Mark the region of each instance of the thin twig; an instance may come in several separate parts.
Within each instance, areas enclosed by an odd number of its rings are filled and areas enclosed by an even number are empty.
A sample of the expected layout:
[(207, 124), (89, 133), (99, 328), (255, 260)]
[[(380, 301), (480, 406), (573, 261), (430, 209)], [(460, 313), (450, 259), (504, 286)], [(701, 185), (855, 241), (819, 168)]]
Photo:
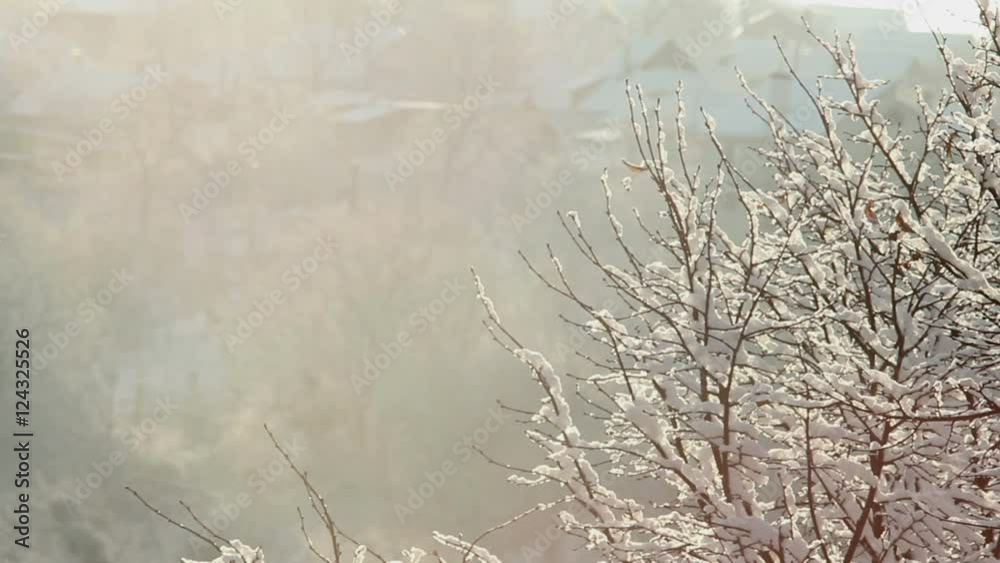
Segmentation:
[(158, 516), (173, 525), (197, 537), (212, 546), (221, 553), (221, 546), (216, 544), (210, 539), (185, 525), (174, 520), (158, 509), (154, 507), (141, 496), (132, 488), (126, 485), (125, 489), (135, 496), (144, 506), (153, 512)]

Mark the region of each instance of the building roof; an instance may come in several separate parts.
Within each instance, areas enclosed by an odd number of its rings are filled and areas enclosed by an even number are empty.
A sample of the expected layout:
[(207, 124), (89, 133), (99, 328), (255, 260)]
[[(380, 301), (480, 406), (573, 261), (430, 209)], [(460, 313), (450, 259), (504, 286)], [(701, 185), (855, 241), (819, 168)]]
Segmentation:
[(72, 0), (60, 9), (68, 13), (77, 13), (97, 15), (118, 16), (154, 15), (173, 6), (180, 4), (183, 0)]
[(367, 103), (373, 99), (372, 93), (359, 91), (350, 91), (338, 89), (327, 89), (313, 93), (306, 103), (307, 107), (319, 111), (342, 109), (348, 107)]
[(42, 77), (22, 90), (6, 107), (6, 113), (24, 116), (38, 116), (46, 114), (59, 114), (78, 115), (90, 109), (109, 112), (112, 101), (140, 83), (144, 75), (140, 73), (115, 72), (82, 62), (68, 63)]
[(337, 121), (348, 123), (367, 123), (394, 114), (409, 112), (436, 111), (444, 110), (447, 106), (441, 103), (422, 101), (390, 100), (370, 100), (345, 111), (337, 116)]

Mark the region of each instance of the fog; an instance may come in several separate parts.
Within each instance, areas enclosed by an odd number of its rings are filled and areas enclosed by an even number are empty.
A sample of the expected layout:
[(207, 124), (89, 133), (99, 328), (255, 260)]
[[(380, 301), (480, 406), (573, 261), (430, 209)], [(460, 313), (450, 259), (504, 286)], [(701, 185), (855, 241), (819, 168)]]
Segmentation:
[[(502, 317), (520, 340), (556, 355), (569, 370), (585, 370), (585, 344), (559, 317), (572, 309), (533, 275), (521, 257), (545, 264), (551, 246), (567, 271), (593, 274), (591, 265), (575, 256), (556, 212), (574, 210), (595, 224), (606, 220), (601, 173), (607, 169), (619, 210), (657, 206), (657, 195), (621, 159), (636, 160), (624, 80), (640, 84), (649, 104), (662, 97), (665, 121), (672, 121), (677, 81), (685, 82), (692, 163), (717, 165), (698, 107), (715, 115), (723, 144), (741, 156), (746, 174), (766, 179), (768, 173), (746, 148), (767, 143), (767, 130), (745, 105), (734, 67), (740, 66), (752, 87), (794, 115), (805, 103), (771, 36), (775, 37), (809, 84), (831, 64), (805, 30), (802, 16), (822, 35), (853, 33), (873, 75), (892, 80), (886, 106), (905, 114), (912, 85), (940, 88), (942, 75), (933, 39), (895, 5), (873, 8), (743, 1), (540, 0), (388, 1), (322, 0), (4, 0), (0, 55), (0, 106), (2, 111), (0, 259), (5, 317), (4, 366), (13, 366), (15, 330), (31, 332), (31, 549), (4, 542), (0, 557), (24, 563), (207, 560), (217, 554), (146, 509), (125, 487), (179, 520), (187, 516), (181, 500), (223, 536), (263, 547), (269, 561), (308, 561), (296, 509), (310, 503), (299, 479), (286, 466), (263, 429), (266, 423), (322, 492), (343, 531), (384, 554), (419, 545), (430, 552), (434, 530), (472, 537), (558, 493), (554, 490), (529, 491), (506, 482), (510, 471), (494, 463), (537, 463), (540, 455), (501, 404), (533, 411), (540, 395), (523, 366), (498, 346), (484, 326), (470, 267), (481, 277)], [(528, 518), (486, 542), (508, 561), (522, 561), (520, 548), (551, 522)], [(14, 478), (3, 478), (4, 528), (16, 526)], [(739, 206), (728, 200), (721, 213), (739, 236)], [(577, 561), (568, 544), (545, 552), (549, 561)], [(15, 437), (3, 439), (6, 468), (16, 469)], [(593, 241), (600, 252), (617, 252), (612, 230)], [(592, 274), (579, 287), (600, 296), (601, 278)], [(12, 382), (4, 412), (15, 411)], [(622, 189), (621, 178), (634, 178), (635, 189)]]

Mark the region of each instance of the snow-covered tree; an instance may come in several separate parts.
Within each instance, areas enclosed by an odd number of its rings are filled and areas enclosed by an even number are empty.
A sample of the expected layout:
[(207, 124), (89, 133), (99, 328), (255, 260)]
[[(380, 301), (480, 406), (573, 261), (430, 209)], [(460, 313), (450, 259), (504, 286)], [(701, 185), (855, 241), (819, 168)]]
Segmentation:
[[(932, 97), (918, 90), (920, 129), (904, 134), (879, 111), (878, 90), (886, 82), (867, 78), (850, 41), (815, 39), (831, 56), (837, 71), (810, 86), (791, 69), (823, 126), (815, 131), (799, 130), (744, 82), (753, 110), (770, 125), (771, 144), (757, 152), (774, 175), (768, 186), (751, 183), (728, 157), (709, 114), (701, 115), (719, 157), (711, 170), (696, 169), (685, 157), (687, 111), (679, 88), (675, 138), (667, 139), (659, 107), (648, 109), (638, 88), (629, 94), (640, 168), (663, 199), (661, 210), (632, 209), (635, 232), (659, 245), (666, 260), (647, 260), (635, 250), (611, 200), (620, 194), (603, 178), (609, 225), (619, 256), (602, 256), (578, 213), (559, 216), (574, 245), (616, 298), (616, 307), (594, 306), (604, 298), (581, 294), (573, 273), (551, 252), (551, 272), (528, 266), (552, 291), (579, 307), (587, 319), (577, 325), (591, 337), (596, 350), (580, 351), (597, 372), (586, 378), (564, 373), (508, 331), (477, 277), (491, 333), (531, 371), (544, 393), (541, 405), (528, 422), (527, 437), (546, 453), (536, 467), (515, 468), (514, 481), (523, 485), (558, 484), (565, 504), (582, 506), (586, 518), (564, 513), (564, 531), (580, 538), (604, 561), (720, 561), (807, 562), (1000, 561), (1000, 124), (994, 116), (1000, 49), (997, 13), (983, 9), (984, 34), (972, 60), (960, 60), (939, 40), (950, 89)], [(734, 191), (747, 216), (745, 233), (725, 229), (717, 219), (718, 200), (726, 190)], [(843, 98), (827, 95), (832, 83), (848, 94)]]
[[(581, 293), (575, 278), (552, 251), (550, 274), (528, 261), (529, 269), (553, 291), (580, 309), (586, 321), (566, 321), (589, 336), (591, 346), (577, 351), (597, 372), (587, 377), (562, 372), (507, 329), (477, 275), (476, 282), (492, 336), (528, 368), (542, 390), (541, 406), (528, 414), (526, 436), (545, 453), (536, 467), (511, 467), (515, 484), (557, 486), (562, 495), (537, 509), (560, 509), (562, 528), (602, 561), (821, 562), (1000, 562), (1000, 124), (994, 117), (994, 96), (1000, 83), (1000, 14), (982, 8), (983, 35), (971, 60), (958, 59), (940, 39), (940, 50), (950, 89), (931, 95), (918, 90), (919, 128), (904, 134), (880, 112), (877, 96), (884, 82), (866, 77), (850, 41), (815, 39), (830, 55), (837, 71), (810, 86), (790, 67), (822, 126), (803, 131), (744, 83), (754, 112), (769, 124), (772, 143), (758, 152), (774, 181), (762, 186), (743, 176), (717, 137), (711, 115), (701, 116), (718, 158), (710, 171), (693, 165), (686, 150), (688, 116), (680, 87), (675, 114), (676, 136), (667, 139), (659, 105), (648, 109), (640, 90), (627, 88), (639, 161), (629, 167), (644, 173), (663, 201), (656, 213), (633, 208), (631, 221), (619, 220), (613, 199), (622, 195), (603, 176), (607, 220), (618, 257), (603, 256), (575, 211), (558, 216), (575, 247), (612, 294), (615, 302)], [(341, 561), (344, 535), (330, 519), (322, 499), (303, 476), (313, 508), (331, 535), (333, 556), (316, 554), (327, 562)], [(743, 230), (726, 229), (718, 220), (718, 203), (725, 192), (735, 193), (747, 219)], [(468, 560), (498, 561), (476, 542), (439, 534), (436, 539)], [(247, 560), (257, 553), (233, 542), (217, 561)], [(660, 248), (655, 259), (644, 258), (631, 236), (651, 241)], [(418, 562), (424, 552), (413, 551), (405, 557)], [(834, 84), (845, 96), (828, 95)], [(367, 553), (356, 545), (356, 562)]]

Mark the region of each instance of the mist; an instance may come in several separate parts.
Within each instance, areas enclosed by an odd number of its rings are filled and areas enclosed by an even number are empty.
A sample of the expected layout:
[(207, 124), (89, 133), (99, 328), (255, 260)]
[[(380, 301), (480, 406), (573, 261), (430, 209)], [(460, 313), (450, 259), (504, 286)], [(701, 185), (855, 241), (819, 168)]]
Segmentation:
[[(270, 562), (311, 560), (295, 507), (310, 507), (303, 484), (268, 437), (266, 426), (324, 496), (340, 529), (380, 553), (395, 555), (414, 545), (432, 551), (434, 530), (470, 538), (540, 503), (560, 498), (555, 486), (528, 490), (508, 482), (509, 466), (535, 465), (540, 455), (517, 422), (530, 417), (540, 396), (537, 384), (485, 326), (472, 268), (513, 335), (553, 356), (566, 372), (587, 376), (590, 338), (560, 319), (584, 320), (531, 269), (556, 253), (597, 304), (610, 295), (599, 271), (573, 251), (568, 210), (589, 224), (607, 225), (604, 172), (615, 194), (608, 206), (622, 216), (663, 205), (655, 190), (643, 189), (626, 84), (639, 85), (650, 109), (661, 98), (667, 140), (674, 145), (678, 82), (686, 102), (689, 167), (712, 171), (719, 161), (700, 110), (713, 115), (719, 139), (747, 176), (765, 181), (773, 174), (749, 148), (767, 144), (770, 131), (748, 106), (736, 70), (804, 129), (820, 126), (783, 57), (809, 82), (832, 69), (830, 59), (807, 33), (852, 35), (871, 75), (891, 80), (881, 109), (915, 127), (914, 85), (931, 92), (947, 86), (933, 36), (898, 5), (869, 8), (814, 3), (611, 0), (511, 1), (7, 0), (1, 12), (0, 103), (4, 133), (0, 153), (0, 271), (7, 320), (3, 365), (15, 365), (14, 331), (31, 329), (31, 549), (5, 542), (0, 557), (23, 563), (212, 560), (215, 550), (149, 511), (125, 486), (176, 520), (189, 516), (180, 500), (220, 535), (263, 548)], [(506, 561), (526, 561), (523, 549), (556, 521), (555, 515), (533, 515), (490, 537), (489, 548)], [(727, 194), (718, 215), (738, 240), (747, 228), (739, 200)], [(587, 560), (576, 543), (562, 537), (543, 553), (545, 562)], [(17, 526), (15, 482), (5, 477), (1, 496), (6, 529)], [(612, 229), (592, 241), (600, 255), (621, 255)], [(961, 27), (949, 31), (956, 52), (969, 39)], [(638, 250), (656, 258), (656, 245), (637, 235)], [(1, 447), (13, 452), (19, 438), (8, 436)], [(316, 537), (323, 526), (311, 519), (305, 525)], [(5, 413), (15, 411), (12, 383)]]

